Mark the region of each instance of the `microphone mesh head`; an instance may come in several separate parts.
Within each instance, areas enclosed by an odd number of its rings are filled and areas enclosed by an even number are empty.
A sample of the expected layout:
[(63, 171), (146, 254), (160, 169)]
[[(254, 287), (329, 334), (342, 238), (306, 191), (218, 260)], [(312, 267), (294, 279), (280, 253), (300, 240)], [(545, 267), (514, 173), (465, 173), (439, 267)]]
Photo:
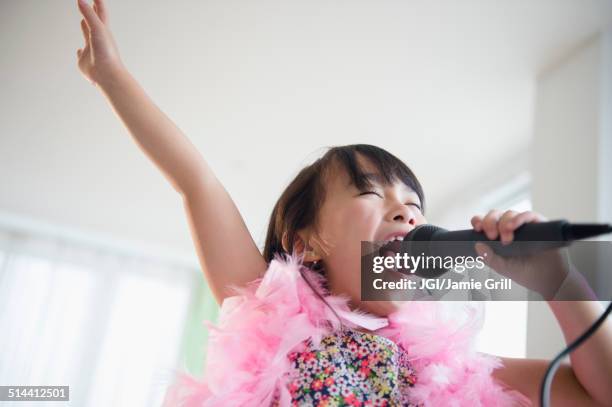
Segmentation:
[(435, 234), (439, 232), (446, 232), (446, 229), (429, 224), (425, 224), (418, 226), (405, 236), (404, 241), (430, 241)]
[[(447, 230), (443, 228), (429, 224), (425, 224), (418, 226), (405, 236), (404, 241), (404, 249), (412, 256), (418, 256), (421, 254), (428, 255), (432, 254), (431, 252), (430, 243), (438, 232), (446, 232)], [(424, 278), (437, 278), (445, 274), (449, 271), (445, 267), (439, 268), (431, 268), (425, 271), (423, 270), (419, 270), (415, 271), (415, 275)]]

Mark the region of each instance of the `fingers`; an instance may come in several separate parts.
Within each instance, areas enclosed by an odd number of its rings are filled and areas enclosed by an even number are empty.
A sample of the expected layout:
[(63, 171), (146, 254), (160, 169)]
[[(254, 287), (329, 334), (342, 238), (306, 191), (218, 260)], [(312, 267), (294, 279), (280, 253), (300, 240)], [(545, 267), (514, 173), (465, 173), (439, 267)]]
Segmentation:
[(514, 231), (524, 224), (529, 223), (534, 223), (548, 220), (543, 216), (537, 212), (527, 211), (521, 213), (511, 210), (503, 212), (499, 210), (491, 210), (483, 218), (477, 215), (472, 217), (471, 223), (475, 230), (479, 232), (481, 231), (485, 233), (488, 239), (495, 240), (499, 235), (500, 241), (504, 244), (509, 244), (514, 238)]
[(510, 243), (513, 239), (514, 235), (513, 232), (516, 228), (514, 221), (515, 217), (517, 216), (517, 212), (512, 210), (507, 210), (500, 218), (497, 226), (500, 234), (500, 241), (504, 244)]
[(482, 217), (477, 215), (476, 215), (471, 218), (471, 223), (475, 231), (476, 230), (478, 232), (482, 231)]
[(531, 211), (526, 211), (521, 213), (514, 216), (506, 222), (505, 229), (509, 231), (506, 240), (508, 243), (512, 241), (514, 236), (513, 231), (517, 229), (524, 224), (529, 223), (535, 223), (547, 220), (541, 214)]
[(101, 21), (106, 25), (108, 25), (108, 15), (106, 5), (104, 1), (102, 0), (94, 0), (93, 8), (96, 13)]
[(98, 30), (102, 29), (103, 25), (102, 21), (100, 19), (95, 11), (83, 0), (77, 0), (79, 9), (83, 16), (89, 28), (90, 33), (94, 33)]
[(497, 239), (498, 235), (498, 228), (497, 224), (502, 213), (500, 210), (490, 210), (487, 214), (483, 220), (482, 225), (482, 229), (486, 235), (488, 239), (493, 240)]
[(527, 211), (521, 213), (515, 217), (516, 218), (512, 221), (516, 224), (515, 229), (522, 225), (526, 223), (535, 223), (548, 220), (543, 216), (536, 212), (531, 211)]

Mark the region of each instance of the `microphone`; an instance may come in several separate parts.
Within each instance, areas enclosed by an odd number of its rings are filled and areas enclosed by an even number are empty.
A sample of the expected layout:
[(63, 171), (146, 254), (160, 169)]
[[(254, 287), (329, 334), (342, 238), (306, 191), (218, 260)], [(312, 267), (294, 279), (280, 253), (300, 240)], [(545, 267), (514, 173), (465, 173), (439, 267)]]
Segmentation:
[[(476, 242), (487, 242), (495, 253), (503, 257), (514, 257), (527, 256), (547, 250), (570, 245), (573, 241), (605, 234), (612, 232), (612, 225), (608, 224), (588, 223), (571, 223), (566, 220), (559, 220), (524, 224), (515, 230), (513, 241), (505, 245), (501, 244), (499, 237), (493, 240), (489, 239), (484, 232), (478, 232), (472, 229), (455, 231), (451, 231), (429, 224), (420, 225), (407, 234), (402, 241), (394, 241), (379, 248), (379, 255), (384, 256), (390, 251), (396, 254), (414, 256), (418, 256), (422, 254), (426, 256), (470, 256), (474, 257), (479, 256), (474, 248)], [(427, 275), (431, 277), (442, 274), (449, 270), (440, 269)]]
[[(589, 223), (573, 224), (565, 220), (551, 221), (525, 224), (514, 231), (513, 242), (507, 245), (497, 244), (491, 245), (494, 251), (502, 257), (514, 257), (532, 254), (553, 248), (568, 246), (572, 241), (596, 236), (612, 232), (612, 225)], [(466, 242), (466, 245), (450, 245), (458, 255), (477, 255), (474, 249), (474, 242), (500, 242), (500, 238), (491, 241), (484, 232), (478, 232), (472, 229), (455, 231), (451, 231), (432, 225), (426, 224), (418, 226), (405, 236), (403, 242)], [(515, 242), (530, 242), (530, 244), (511, 244)], [(445, 255), (453, 255), (451, 252)], [(417, 245), (422, 248), (422, 244)]]

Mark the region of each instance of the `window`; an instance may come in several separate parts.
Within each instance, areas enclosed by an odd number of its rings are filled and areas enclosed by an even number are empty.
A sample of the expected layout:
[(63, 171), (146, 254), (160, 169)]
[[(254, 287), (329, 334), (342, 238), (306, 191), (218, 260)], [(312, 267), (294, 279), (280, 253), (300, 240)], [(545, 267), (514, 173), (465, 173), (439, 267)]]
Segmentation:
[[(485, 215), (490, 209), (498, 209), (502, 210), (511, 209), (519, 211), (531, 210), (530, 183), (530, 177), (528, 173), (524, 172), (507, 179), (503, 182), (496, 181), (489, 181), (486, 185), (494, 184), (494, 188), (481, 185), (467, 189), (465, 193), (461, 195), (462, 199), (458, 199), (438, 213), (431, 221), (451, 230), (458, 230), (471, 228), (470, 219), (475, 214)], [(477, 339), (476, 348), (482, 352), (509, 357), (526, 357), (527, 327), (527, 301), (488, 301), (482, 303), (485, 309), (485, 318), (483, 327)], [(488, 191), (483, 196), (482, 190)]]
[[(507, 357), (522, 358), (526, 357), (527, 333), (527, 301), (487, 301), (486, 306), (485, 321), (477, 342), (477, 349), (483, 352)], [(529, 192), (530, 179), (527, 174), (521, 174), (484, 197), (480, 205), (482, 209), (480, 213), (486, 213), (489, 209), (496, 208), (504, 210), (527, 211), (533, 209)]]
[(79, 246), (73, 243), (0, 230), (0, 355), (0, 382), (4, 385), (70, 385), (70, 401), (75, 406), (141, 406), (160, 405), (166, 389), (172, 378), (172, 369), (177, 367), (189, 311), (195, 290), (202, 279), (199, 270), (166, 264), (135, 255), (116, 254), (111, 251)]

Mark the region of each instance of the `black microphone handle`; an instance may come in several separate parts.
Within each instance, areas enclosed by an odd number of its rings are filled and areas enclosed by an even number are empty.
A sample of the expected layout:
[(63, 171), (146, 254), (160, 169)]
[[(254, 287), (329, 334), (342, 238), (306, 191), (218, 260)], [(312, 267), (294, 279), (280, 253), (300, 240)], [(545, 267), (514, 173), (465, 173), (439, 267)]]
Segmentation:
[[(487, 242), (496, 254), (505, 257), (514, 257), (530, 255), (549, 249), (564, 247), (570, 244), (572, 236), (568, 236), (572, 226), (565, 220), (552, 221), (526, 224), (514, 231), (513, 242), (507, 245), (502, 245), (499, 238), (490, 241), (484, 232), (478, 232), (472, 229), (456, 231), (450, 231), (431, 225), (422, 225), (416, 228), (405, 237), (404, 242), (408, 243), (408, 252), (414, 255), (421, 254), (439, 256), (477, 256), (474, 246), (475, 242)], [(448, 244), (439, 242), (453, 242)]]

